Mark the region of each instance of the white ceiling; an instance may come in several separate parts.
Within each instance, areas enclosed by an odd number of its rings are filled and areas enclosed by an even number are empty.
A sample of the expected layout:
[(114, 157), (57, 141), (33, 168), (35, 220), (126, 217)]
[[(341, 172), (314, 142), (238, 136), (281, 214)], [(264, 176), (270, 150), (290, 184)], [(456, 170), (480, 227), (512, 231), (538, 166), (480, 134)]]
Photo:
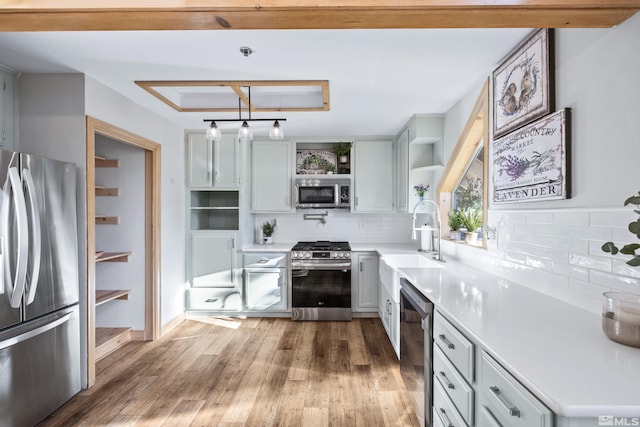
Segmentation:
[[(266, 30), (244, 31), (157, 31), (0, 33), (0, 63), (22, 73), (57, 73), (82, 72), (185, 129), (204, 128), (203, 118), (236, 118), (238, 113), (179, 113), (161, 102), (135, 84), (134, 80), (329, 80), (330, 112), (276, 113), (287, 118), (283, 126), (287, 135), (307, 136), (394, 135), (413, 113), (444, 113), (491, 72), (503, 58), (531, 29), (419, 29), (414, 30)], [(250, 46), (255, 53), (246, 58), (239, 52), (240, 46)], [(252, 118), (275, 117), (273, 113), (254, 113)]]

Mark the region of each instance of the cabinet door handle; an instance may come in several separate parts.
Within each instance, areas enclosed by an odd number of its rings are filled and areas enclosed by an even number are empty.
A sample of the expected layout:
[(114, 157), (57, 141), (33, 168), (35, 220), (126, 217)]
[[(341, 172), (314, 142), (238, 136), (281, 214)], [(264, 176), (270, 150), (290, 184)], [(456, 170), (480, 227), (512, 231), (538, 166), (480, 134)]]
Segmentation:
[(442, 377), (445, 382), (447, 386), (447, 388), (452, 389), (452, 390), (455, 389), (455, 385), (449, 380), (444, 371), (439, 371), (439, 375)]
[(445, 423), (447, 427), (454, 427), (454, 426), (451, 422), (444, 408), (439, 408), (439, 410), (442, 414), (446, 421), (446, 423)]
[(449, 341), (444, 334), (440, 334), (439, 336), (440, 340), (444, 342), (446, 346), (450, 349), (454, 349), (455, 348), (454, 344)]
[(363, 264), (361, 261), (359, 264), (359, 271), (362, 272), (363, 270)]
[(515, 406), (511, 406), (504, 398), (502, 394), (497, 386), (489, 386), (491, 391), (496, 397), (500, 403), (509, 414), (511, 416), (520, 417), (520, 413), (519, 409)]
[(219, 172), (216, 170), (214, 174), (214, 181), (216, 184), (219, 180)]

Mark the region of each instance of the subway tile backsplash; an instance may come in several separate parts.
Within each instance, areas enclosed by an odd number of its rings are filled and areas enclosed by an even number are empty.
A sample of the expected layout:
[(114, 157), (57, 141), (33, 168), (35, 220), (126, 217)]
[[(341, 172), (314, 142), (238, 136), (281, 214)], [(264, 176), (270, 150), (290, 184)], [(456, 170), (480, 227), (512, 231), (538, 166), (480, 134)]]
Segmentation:
[(638, 218), (631, 209), (611, 209), (523, 210), (489, 210), (489, 226), (496, 228), (496, 238), (488, 242), (488, 251), (450, 242), (444, 242), (443, 247), (446, 256), (452, 257), (586, 309), (600, 314), (603, 299), (601, 293), (612, 290), (640, 294), (640, 268), (629, 267), (625, 262), (630, 257), (625, 255), (612, 256), (602, 251), (600, 246), (611, 239), (619, 245), (638, 242), (637, 238), (627, 230), (628, 224)]
[[(277, 227), (273, 237), (274, 243), (288, 243), (300, 241), (306, 241), (327, 240), (361, 242), (365, 243), (376, 242), (402, 243), (411, 241), (411, 234), (412, 216), (408, 214), (361, 214), (345, 212), (340, 210), (311, 210), (289, 214), (262, 214), (256, 215), (256, 227), (265, 222), (277, 219)], [(325, 225), (317, 220), (304, 220), (304, 214), (314, 214), (327, 212)]]

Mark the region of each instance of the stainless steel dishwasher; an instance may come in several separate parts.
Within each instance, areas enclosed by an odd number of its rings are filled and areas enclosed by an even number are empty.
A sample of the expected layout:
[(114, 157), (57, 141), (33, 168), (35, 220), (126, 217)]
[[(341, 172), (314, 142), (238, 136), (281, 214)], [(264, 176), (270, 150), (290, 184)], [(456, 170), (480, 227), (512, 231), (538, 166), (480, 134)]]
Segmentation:
[(433, 304), (408, 281), (402, 277), (400, 292), (400, 362), (401, 374), (406, 388), (414, 401), (415, 410), (421, 426), (432, 427), (433, 423), (432, 414), (432, 406), (433, 402), (432, 391), (432, 341), (433, 319)]

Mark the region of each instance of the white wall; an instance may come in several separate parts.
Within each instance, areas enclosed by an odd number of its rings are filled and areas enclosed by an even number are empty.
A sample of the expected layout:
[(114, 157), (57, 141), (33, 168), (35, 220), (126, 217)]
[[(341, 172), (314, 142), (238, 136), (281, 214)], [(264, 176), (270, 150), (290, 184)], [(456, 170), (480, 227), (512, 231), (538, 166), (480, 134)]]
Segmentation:
[(92, 78), (86, 77), (86, 114), (158, 143), (162, 145), (161, 200), (161, 266), (160, 313), (162, 326), (181, 315), (184, 310), (185, 264), (185, 207), (184, 134), (182, 130), (131, 101)]
[[(620, 243), (638, 242), (625, 228), (636, 217), (629, 208), (622, 208), (623, 200), (640, 190), (637, 162), (640, 157), (637, 123), (640, 116), (640, 58), (636, 44), (640, 37), (640, 13), (613, 29), (562, 29), (555, 32), (556, 109), (572, 108), (571, 169), (572, 192), (569, 200), (490, 205), (488, 223), (497, 229), (496, 239), (490, 241), (488, 251), (451, 243), (442, 245), (448, 256), (456, 257), (597, 313), (601, 310), (603, 290), (619, 290), (640, 294), (640, 269), (627, 267), (622, 257), (612, 257), (599, 250), (602, 244), (611, 239)], [(480, 88), (480, 84), (446, 114), (445, 155), (450, 156)]]

